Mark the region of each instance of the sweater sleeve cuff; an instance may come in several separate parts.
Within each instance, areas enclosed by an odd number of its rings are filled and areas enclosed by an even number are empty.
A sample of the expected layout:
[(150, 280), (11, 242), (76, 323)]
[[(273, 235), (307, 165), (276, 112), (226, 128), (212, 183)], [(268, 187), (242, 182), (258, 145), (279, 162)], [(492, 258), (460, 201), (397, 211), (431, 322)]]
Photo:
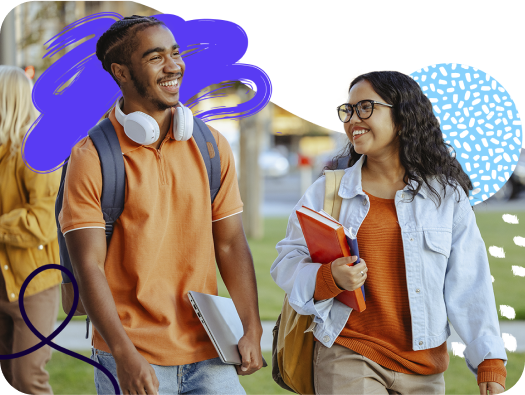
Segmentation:
[(483, 361), (478, 367), (478, 373), (477, 380), (478, 384), (485, 382), (495, 382), (501, 385), (505, 388), (505, 382), (507, 373), (503, 361), (499, 359), (489, 359)]
[(314, 300), (317, 301), (333, 298), (340, 294), (343, 290), (338, 287), (333, 278), (331, 270), (331, 263), (321, 265), (317, 273), (315, 290), (314, 295)]

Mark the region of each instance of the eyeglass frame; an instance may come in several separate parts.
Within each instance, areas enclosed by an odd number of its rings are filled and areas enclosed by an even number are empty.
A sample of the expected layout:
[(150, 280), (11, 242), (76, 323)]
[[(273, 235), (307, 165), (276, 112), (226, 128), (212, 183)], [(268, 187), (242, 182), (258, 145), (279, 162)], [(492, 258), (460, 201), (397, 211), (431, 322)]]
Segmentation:
[[(355, 112), (359, 118), (359, 119), (364, 120), (368, 119), (372, 116), (375, 104), (383, 105), (389, 107), (393, 107), (393, 105), (388, 104), (369, 99), (365, 99), (358, 102), (354, 105), (347, 103), (345, 103), (337, 107), (338, 118), (344, 123), (348, 123), (351, 119), (355, 110)], [(369, 116), (365, 118), (361, 117), (359, 111), (357, 107), (361, 102), (370, 102), (372, 106), (372, 108)], [(350, 114), (350, 116), (347, 121), (343, 121), (339, 116), (340, 108), (344, 106), (346, 106), (346, 110), (351, 109), (352, 112), (344, 111), (348, 114)]]

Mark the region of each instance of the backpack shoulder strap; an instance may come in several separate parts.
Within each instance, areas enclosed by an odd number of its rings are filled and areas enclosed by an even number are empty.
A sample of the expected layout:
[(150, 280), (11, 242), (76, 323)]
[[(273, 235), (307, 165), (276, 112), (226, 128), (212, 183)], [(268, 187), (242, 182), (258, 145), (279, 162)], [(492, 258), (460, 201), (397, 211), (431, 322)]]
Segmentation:
[(325, 188), (325, 193), (323, 210), (337, 220), (339, 220), (340, 209), (342, 202), (342, 198), (338, 194), (339, 189), (341, 181), (344, 174), (344, 170), (325, 170), (324, 173), (326, 179)]
[(203, 121), (196, 117), (193, 117), (194, 121), (193, 136), (194, 139), (197, 144), (206, 167), (209, 181), (211, 201), (213, 203), (221, 185), (221, 167), (219, 151), (214, 137), (212, 133)]
[(121, 148), (114, 127), (109, 119), (104, 119), (92, 128), (88, 133), (98, 153), (100, 159), (103, 182), (101, 200), (101, 207), (106, 225), (106, 237), (109, 242), (113, 231), (113, 224), (118, 218), (124, 209), (125, 191), (125, 168)]
[[(100, 159), (103, 183), (101, 201), (101, 207), (106, 225), (106, 238), (109, 244), (113, 230), (113, 224), (122, 212), (124, 207), (125, 187), (125, 170), (120, 145), (114, 129), (109, 119), (106, 119), (101, 122), (89, 130), (88, 134), (92, 140), (97, 151)], [(60, 185), (55, 204), (55, 215), (61, 265), (73, 272), (72, 266), (64, 237), (62, 233), (58, 217), (62, 208), (65, 179), (69, 157), (68, 157), (63, 165)], [(72, 280), (62, 271), (63, 283), (68, 283)]]
[[(60, 185), (59, 189), (55, 203), (55, 217), (57, 229), (57, 235), (59, 247), (60, 262), (62, 266), (66, 267), (70, 272), (73, 272), (72, 264), (71, 263), (68, 252), (64, 237), (62, 233), (61, 228), (59, 221), (59, 215), (62, 208), (64, 188), (65, 178), (67, 171), (67, 165), (70, 158), (69, 156), (64, 162), (62, 169)], [(62, 273), (63, 283), (69, 283), (72, 281), (67, 274), (63, 270)]]

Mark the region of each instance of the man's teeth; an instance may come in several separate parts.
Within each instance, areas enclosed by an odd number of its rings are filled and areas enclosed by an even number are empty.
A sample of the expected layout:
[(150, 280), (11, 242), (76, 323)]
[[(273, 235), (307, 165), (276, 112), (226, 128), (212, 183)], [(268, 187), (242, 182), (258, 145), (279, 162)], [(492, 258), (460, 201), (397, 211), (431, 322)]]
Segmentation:
[(178, 79), (176, 79), (176, 80), (164, 82), (159, 84), (162, 86), (177, 86), (178, 84)]
[(364, 134), (368, 132), (370, 130), (361, 129), (359, 130), (357, 130), (353, 131), (353, 136)]

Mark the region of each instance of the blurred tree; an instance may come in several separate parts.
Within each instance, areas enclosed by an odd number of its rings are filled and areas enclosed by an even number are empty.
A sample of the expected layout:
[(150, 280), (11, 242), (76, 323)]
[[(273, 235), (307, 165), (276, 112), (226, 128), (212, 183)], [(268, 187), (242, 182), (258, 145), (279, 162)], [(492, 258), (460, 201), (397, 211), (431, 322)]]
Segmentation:
[[(161, 13), (156, 10), (135, 2), (105, 1), (35, 1), (21, 4), (14, 9), (16, 17), (18, 35), (16, 41), (19, 54), (17, 65), (21, 67), (32, 65), (36, 68), (36, 79), (57, 59), (67, 51), (75, 47), (73, 46), (65, 49), (51, 58), (47, 57), (42, 59), (46, 52), (45, 43), (54, 36), (61, 32), (66, 26), (88, 15), (100, 12), (116, 12), (124, 16), (135, 14), (144, 15), (151, 15)], [(82, 41), (76, 44), (80, 45)]]
[[(21, 36), (18, 42), (18, 46), (19, 50), (23, 55), (20, 66), (33, 65), (36, 70), (36, 78), (59, 57), (42, 59), (46, 51), (45, 46), (45, 42), (57, 34), (65, 27), (76, 20), (75, 16), (75, 2), (47, 1), (45, 2), (35, 2), (25, 3), (20, 5), (19, 23), (21, 23)], [(65, 49), (59, 53), (59, 56), (64, 55)]]

